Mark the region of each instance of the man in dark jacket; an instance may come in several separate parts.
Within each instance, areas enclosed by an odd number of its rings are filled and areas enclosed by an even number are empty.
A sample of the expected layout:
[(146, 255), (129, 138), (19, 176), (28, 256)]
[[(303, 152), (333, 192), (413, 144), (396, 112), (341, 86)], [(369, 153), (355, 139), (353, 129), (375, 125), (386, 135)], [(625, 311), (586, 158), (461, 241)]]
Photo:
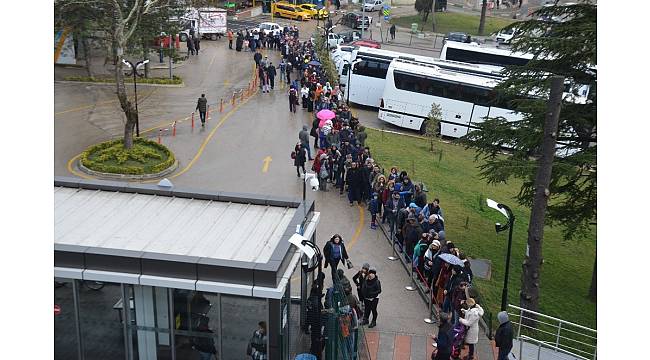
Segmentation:
[(364, 317), (362, 323), (362, 325), (368, 324), (369, 317), (372, 313), (372, 320), (368, 328), (376, 327), (377, 313), (377, 307), (379, 299), (379, 295), (381, 292), (381, 284), (376, 274), (376, 269), (371, 267), (366, 278), (362, 284), (362, 293), (364, 304)]
[(204, 127), (206, 119), (207, 105), (207, 99), (205, 98), (205, 94), (202, 94), (200, 98), (198, 99), (196, 109), (194, 110), (198, 110), (200, 115), (201, 125), (203, 127)]
[(385, 210), (387, 213), (388, 221), (389, 219), (390, 230), (395, 235), (395, 227), (397, 220), (398, 212), (402, 209), (406, 207), (405, 203), (401, 198), (398, 191), (393, 191), (391, 199), (388, 199), (385, 205)]
[[(194, 349), (196, 349), (199, 353), (199, 359), (204, 360), (209, 360), (213, 358), (213, 354), (216, 359), (216, 349), (214, 339), (213, 337), (196, 337), (192, 339)], [(208, 326), (209, 319), (206, 317), (202, 317), (198, 326), (198, 332), (208, 334), (212, 334), (214, 333)]]
[(266, 71), (268, 75), (269, 80), (271, 89), (273, 90), (274, 88), (274, 81), (276, 74), (276, 69), (272, 62), (269, 62), (267, 67)]
[(495, 344), (499, 349), (497, 360), (507, 360), (508, 356), (512, 349), (513, 345), (513, 339), (514, 333), (511, 322), (509, 320), (508, 315), (506, 311), (502, 311), (497, 314), (497, 318), (500, 324), (500, 325), (496, 332), (495, 337)]
[(449, 316), (445, 313), (440, 313), (440, 322), (437, 336), (433, 338), (436, 342), (437, 353), (435, 357), (431, 356), (433, 360), (449, 360), (451, 355), (452, 349), (453, 337), (452, 326), (449, 321)]
[(196, 53), (197, 57), (198, 56), (200, 48), (200, 36), (198, 36), (194, 38), (194, 46)]
[(346, 173), (346, 183), (348, 186), (348, 200), (351, 207), (355, 201), (360, 202), (361, 198), (363, 184), (363, 180), (362, 175), (358, 167), (356, 162), (352, 162), (350, 170)]
[(414, 252), (414, 247), (417, 242), (420, 238), (422, 233), (422, 230), (420, 226), (417, 222), (415, 217), (413, 214), (409, 214), (407, 221), (403, 228), (402, 232), (402, 236), (404, 240), (404, 244), (406, 253), (411, 260)]
[(194, 42), (191, 35), (187, 37), (187, 41), (186, 42), (188, 51), (188, 55), (194, 55), (195, 50), (194, 46)]
[(357, 292), (360, 300), (363, 300), (363, 295), (361, 291), (363, 283), (364, 282), (370, 268), (370, 266), (368, 263), (364, 263), (362, 266), (361, 270), (357, 272), (358, 273), (354, 275), (352, 279), (355, 284), (357, 288)]
[(310, 149), (309, 142), (309, 129), (308, 125), (303, 125), (302, 129), (299, 133), (299, 139), (302, 147), (306, 149), (308, 156), (308, 160), (313, 160)]
[(262, 59), (262, 54), (258, 51), (256, 51), (253, 57), (257, 68), (258, 66), (259, 68), (260, 63)]

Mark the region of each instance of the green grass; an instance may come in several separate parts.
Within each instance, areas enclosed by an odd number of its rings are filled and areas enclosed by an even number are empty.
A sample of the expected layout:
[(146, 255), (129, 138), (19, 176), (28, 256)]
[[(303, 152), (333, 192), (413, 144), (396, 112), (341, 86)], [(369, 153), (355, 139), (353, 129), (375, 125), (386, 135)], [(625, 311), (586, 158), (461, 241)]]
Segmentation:
[[(435, 12), (436, 24), (436, 32), (444, 34), (451, 32), (464, 32), (471, 35), (478, 35), (478, 29), (480, 20), (480, 16), (451, 12)], [(397, 17), (392, 19), (391, 22), (398, 26), (410, 28), (412, 23), (418, 23), (418, 30), (431, 31), (432, 27), (432, 17), (430, 14), (426, 23), (422, 25), (422, 17), (419, 15)], [(485, 26), (485, 35), (491, 34), (516, 21), (514, 20), (497, 17), (486, 17)]]
[(140, 175), (157, 173), (166, 169), (173, 165), (175, 161), (175, 157), (166, 147), (153, 141), (141, 138), (135, 138), (131, 149), (125, 150), (122, 139), (116, 139), (91, 146), (83, 152), (80, 161), (86, 167), (92, 170), (106, 173)]
[[(428, 190), (427, 199), (439, 198), (444, 212), (447, 237), (470, 257), (490, 260), (492, 264), (491, 280), (476, 279), (476, 283), (488, 308), (494, 315), (499, 311), (504, 275), (507, 233), (495, 234), (494, 223), (504, 221), (503, 215), (483, 205), (487, 197), (509, 205), (517, 218), (514, 227), (509, 287), (509, 303), (519, 305), (518, 293), (521, 286), (522, 262), (525, 256), (530, 209), (517, 205), (515, 198), (521, 185), (521, 181), (512, 181), (507, 184), (489, 185), (480, 177), (474, 157), (475, 152), (458, 145), (436, 142), (435, 148), (442, 150), (442, 157), (429, 151), (430, 146), (427, 140), (367, 129), (368, 136), (367, 143), (370, 147), (374, 158), (385, 170), (395, 165), (401, 170), (406, 170), (415, 182), (424, 182)], [(542, 313), (596, 329), (596, 304), (587, 299), (596, 247), (596, 230), (589, 237), (568, 242), (562, 239), (562, 228), (546, 226), (544, 234), (543, 254), (544, 262), (541, 272), (540, 309)], [(470, 226), (464, 228), (468, 218)]]

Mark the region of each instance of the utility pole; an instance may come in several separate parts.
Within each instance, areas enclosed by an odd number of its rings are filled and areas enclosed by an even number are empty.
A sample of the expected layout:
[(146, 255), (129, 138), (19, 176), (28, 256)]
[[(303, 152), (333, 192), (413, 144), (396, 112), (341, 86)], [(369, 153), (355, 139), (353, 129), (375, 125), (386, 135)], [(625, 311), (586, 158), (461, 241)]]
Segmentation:
[[(365, 0), (361, 0), (362, 9), (362, 13), (361, 30), (361, 38), (363, 41), (364, 37), (364, 31), (365, 13)], [(369, 24), (368, 25), (369, 27)]]
[(436, 6), (436, 0), (433, 0), (432, 3), (432, 32), (434, 32), (435, 34), (436, 28), (435, 12)]
[[(540, 271), (543, 259), (542, 252), (543, 234), (547, 204), (551, 194), (549, 188), (551, 179), (553, 162), (555, 154), (555, 150), (564, 84), (564, 76), (551, 76), (551, 86), (543, 132), (542, 146), (534, 185), (535, 189), (529, 224), (526, 256), (522, 266), (522, 284), (520, 294), (520, 307), (538, 312), (539, 306)], [(535, 321), (536, 317), (532, 314), (526, 312), (524, 322), (530, 326), (536, 326)]]

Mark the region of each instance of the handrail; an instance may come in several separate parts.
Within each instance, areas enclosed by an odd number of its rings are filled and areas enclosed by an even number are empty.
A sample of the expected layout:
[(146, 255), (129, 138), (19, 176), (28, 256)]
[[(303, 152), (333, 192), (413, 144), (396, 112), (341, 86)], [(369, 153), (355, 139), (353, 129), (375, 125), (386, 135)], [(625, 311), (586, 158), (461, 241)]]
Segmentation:
[[(559, 352), (563, 353), (570, 356), (576, 357), (580, 359), (586, 360), (590, 360), (590, 359), (580, 355), (575, 354), (561, 348), (550, 345), (542, 341), (522, 335), (518, 339), (520, 342), (520, 350), (519, 357), (523, 359), (522, 352), (523, 344), (522, 340), (527, 342), (531, 342), (537, 344), (539, 348), (543, 347)], [(540, 351), (538, 351), (538, 358), (539, 360)]]
[(514, 309), (540, 316), (560, 322), (572, 325), (579, 328), (597, 333), (597, 330), (580, 325), (564, 320), (550, 316), (537, 312), (523, 308), (510, 304), (508, 304), (508, 306), (513, 308)]

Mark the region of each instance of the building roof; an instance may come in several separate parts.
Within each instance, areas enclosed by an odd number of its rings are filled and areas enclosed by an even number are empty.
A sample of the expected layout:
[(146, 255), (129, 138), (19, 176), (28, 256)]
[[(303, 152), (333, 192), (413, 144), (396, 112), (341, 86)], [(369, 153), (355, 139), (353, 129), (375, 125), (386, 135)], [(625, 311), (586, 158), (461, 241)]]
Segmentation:
[(54, 188), (55, 216), (54, 244), (63, 244), (158, 253), (216, 259), (264, 263), (268, 261), (285, 231), (295, 212), (295, 208), (197, 199), (63, 187)]

